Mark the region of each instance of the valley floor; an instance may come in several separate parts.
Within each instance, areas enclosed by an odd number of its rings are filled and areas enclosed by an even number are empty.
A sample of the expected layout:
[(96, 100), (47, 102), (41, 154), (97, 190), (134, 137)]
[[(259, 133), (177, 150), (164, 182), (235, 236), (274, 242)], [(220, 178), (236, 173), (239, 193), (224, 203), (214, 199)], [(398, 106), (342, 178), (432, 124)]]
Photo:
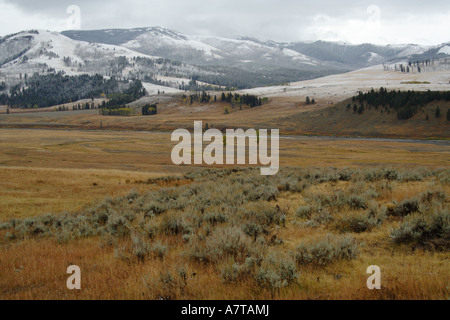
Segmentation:
[[(320, 99), (316, 105), (306, 105), (304, 98), (284, 97), (270, 98), (269, 103), (258, 108), (238, 107), (233, 108), (225, 103), (195, 103), (191, 105), (182, 102), (181, 96), (175, 96), (164, 96), (144, 97), (140, 101), (130, 104), (137, 109), (138, 115), (143, 105), (149, 103), (158, 103), (158, 114), (153, 116), (134, 116), (124, 117), (99, 115), (99, 110), (92, 110), (57, 112), (33, 112), (5, 114), (0, 114), (0, 128), (25, 128), (86, 130), (97, 131), (124, 131), (171, 132), (180, 128), (193, 130), (194, 121), (202, 121), (204, 126), (223, 130), (232, 128), (279, 129), (282, 135), (305, 135), (352, 137), (420, 139), (448, 139), (450, 135), (450, 123), (446, 118), (447, 111), (450, 107), (447, 101), (442, 101), (431, 103), (423, 108), (409, 120), (398, 120), (396, 112), (385, 112), (380, 108), (376, 110), (367, 108), (362, 115), (347, 109), (347, 105), (351, 101), (344, 101), (336, 104), (330, 104)], [(434, 112), (438, 106), (441, 111), (441, 116), (437, 119)], [(226, 108), (229, 114), (224, 114)]]
[[(170, 133), (108, 131), (21, 129), (0, 129), (0, 239), (1, 256), (0, 299), (369, 299), (448, 299), (449, 268), (447, 240), (439, 239), (417, 244), (392, 242), (392, 232), (411, 219), (420, 217), (420, 213), (411, 213), (411, 217), (383, 216), (385, 208), (393, 208), (404, 201), (417, 199), (427, 220), (435, 214), (448, 212), (448, 195), (450, 191), (448, 173), (450, 149), (447, 142), (341, 139), (313, 137), (283, 137), (280, 142), (281, 173), (273, 179), (262, 180), (258, 170), (210, 172), (200, 167), (175, 166), (170, 164), (170, 152), (175, 143), (170, 143)], [(351, 254), (346, 259), (333, 258), (334, 249), (330, 249), (330, 261), (306, 263), (299, 254), (302, 243), (311, 251), (310, 243), (324, 241), (350, 241)], [(82, 268), (82, 291), (73, 293), (66, 288), (66, 268), (73, 263)], [(382, 291), (371, 291), (366, 288), (366, 268), (371, 265), (379, 265), (383, 273)], [(119, 233), (118, 225), (93, 226), (88, 222), (93, 217), (102, 216), (103, 207), (111, 224), (121, 216), (126, 217), (132, 232)], [(219, 243), (232, 241), (235, 234), (243, 241), (239, 250), (212, 256), (206, 252), (226, 250)], [(160, 196), (168, 190), (186, 209), (177, 209)], [(429, 190), (439, 196), (431, 204), (423, 197)], [(374, 207), (380, 220), (367, 220), (366, 214)], [(240, 255), (262, 260), (254, 266)], [(388, 177), (383, 168), (391, 168), (397, 175)], [(253, 223), (259, 236), (253, 239), (250, 227)], [(70, 229), (59, 229), (55, 223), (59, 220)], [(356, 205), (353, 196), (360, 197), (365, 205)], [(245, 210), (256, 210), (257, 218), (252, 218)], [(291, 276), (282, 272), (284, 267), (291, 268)], [(327, 208), (328, 218), (322, 215), (320, 208)], [(205, 216), (198, 210), (205, 204)], [(368, 224), (360, 231), (358, 223)], [(241, 210), (234, 206), (242, 200)], [(311, 217), (305, 210), (312, 206)], [(262, 191), (256, 198), (250, 194)], [(288, 278), (276, 282), (281, 275)], [(267, 216), (259, 216), (267, 210)]]

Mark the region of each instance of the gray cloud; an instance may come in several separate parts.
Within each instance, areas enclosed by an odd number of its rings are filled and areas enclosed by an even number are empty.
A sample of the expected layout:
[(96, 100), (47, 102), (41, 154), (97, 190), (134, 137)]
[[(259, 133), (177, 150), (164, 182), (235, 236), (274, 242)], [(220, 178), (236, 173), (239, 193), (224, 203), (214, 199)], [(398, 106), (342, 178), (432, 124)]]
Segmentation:
[[(107, 1), (70, 0), (66, 1), (0, 0), (0, 34), (31, 28), (30, 24), (35, 23), (34, 28), (45, 28), (64, 29), (64, 22), (67, 18), (66, 9), (69, 5), (75, 4), (81, 8), (83, 29), (126, 28), (152, 26), (164, 26), (184, 33), (233, 37), (240, 35), (250, 36), (265, 40), (290, 41), (313, 40), (323, 39), (358, 43), (362, 42), (393, 43), (403, 42), (430, 43), (438, 43), (450, 40), (446, 31), (449, 30), (450, 2), (438, 0), (426, 3), (422, 1), (362, 0), (327, 1), (269, 0), (200, 0), (194, 1), (172, 0), (129, 0)], [(8, 18), (1, 15), (8, 15), (10, 21), (14, 15), (15, 24), (8, 23)], [(380, 11), (368, 11), (369, 6), (375, 6)]]

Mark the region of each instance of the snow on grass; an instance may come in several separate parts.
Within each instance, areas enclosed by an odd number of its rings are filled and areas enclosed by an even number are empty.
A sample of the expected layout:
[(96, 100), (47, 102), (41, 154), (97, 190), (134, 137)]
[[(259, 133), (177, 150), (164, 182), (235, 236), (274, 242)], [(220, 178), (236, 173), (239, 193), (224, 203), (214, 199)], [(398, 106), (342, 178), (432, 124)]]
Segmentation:
[(447, 46), (442, 47), (439, 51), (438, 53), (440, 53), (450, 55), (450, 46), (446, 45)]
[(311, 62), (312, 60), (312, 59), (296, 51), (290, 49), (284, 48), (282, 52), (283, 52), (284, 55), (291, 57), (295, 60), (302, 60)]
[(427, 46), (415, 45), (410, 45), (404, 50), (400, 52), (397, 56), (400, 57), (407, 57), (416, 54), (422, 54), (431, 48), (432, 47)]
[(183, 91), (178, 89), (162, 86), (144, 82), (143, 85), (149, 95), (156, 95), (159, 93), (171, 94), (182, 93)]
[(256, 88), (240, 91), (240, 93), (252, 94), (267, 97), (298, 97), (300, 104), (308, 96), (317, 100), (321, 103), (336, 103), (357, 94), (360, 91), (368, 91), (373, 88), (378, 89), (385, 86), (388, 90), (411, 90), (411, 86), (410, 81), (431, 82), (427, 84), (414, 85), (413, 89), (418, 91), (435, 90), (450, 90), (449, 77), (448, 71), (442, 70), (442, 71), (419, 73), (411, 73), (407, 74), (393, 71), (384, 71), (383, 65), (377, 65), (363, 69), (347, 73), (329, 76), (311, 80), (295, 82), (287, 86), (277, 86)]

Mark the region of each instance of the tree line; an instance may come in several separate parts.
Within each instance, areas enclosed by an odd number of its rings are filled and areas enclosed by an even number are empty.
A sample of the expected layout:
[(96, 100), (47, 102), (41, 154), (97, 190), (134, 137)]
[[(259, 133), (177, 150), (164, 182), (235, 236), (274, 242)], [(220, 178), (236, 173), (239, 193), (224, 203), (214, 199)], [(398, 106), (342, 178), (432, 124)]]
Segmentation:
[(221, 98), (221, 102), (224, 102), (229, 103), (233, 106), (249, 105), (252, 108), (261, 106), (269, 101), (267, 98), (261, 98), (257, 96), (253, 95), (246, 94), (242, 95), (235, 93), (234, 95), (231, 93), (227, 93), (229, 94), (222, 93)]
[[(228, 93), (222, 92), (220, 99), (220, 102), (230, 104), (232, 107), (246, 105), (252, 108), (260, 106), (268, 102), (268, 98), (259, 98), (258, 96), (246, 94), (242, 95), (235, 93), (234, 94), (230, 92)], [(199, 103), (215, 103), (219, 101), (216, 95), (212, 96), (204, 90), (202, 93), (197, 92), (189, 95), (183, 95), (183, 101), (186, 103), (193, 104), (194, 102)]]
[(11, 88), (10, 93), (3, 93), (0, 97), (0, 104), (8, 105), (11, 108), (44, 108), (56, 105), (71, 103), (79, 100), (105, 96), (112, 97), (110, 105), (124, 104), (138, 99), (147, 93), (139, 80), (135, 80), (130, 83), (121, 83), (114, 78), (105, 79), (100, 75), (93, 75), (66, 76), (61, 72), (55, 74), (39, 75), (37, 73), (25, 80), (24, 85), (18, 85)]
[(188, 96), (184, 94), (183, 95), (183, 101), (186, 102), (187, 102), (192, 105), (194, 102), (199, 103), (204, 103), (217, 102), (217, 98), (215, 95), (214, 98), (208, 93), (205, 91), (200, 92), (202, 93), (196, 92)]
[(377, 109), (380, 107), (384, 108), (388, 111), (392, 110), (397, 112), (397, 118), (400, 120), (404, 120), (412, 118), (422, 107), (431, 102), (441, 100), (450, 101), (450, 91), (431, 91), (429, 90), (424, 92), (410, 91), (403, 91), (397, 90), (389, 91), (385, 88), (381, 87), (379, 91), (372, 90), (366, 93), (361, 92), (352, 98), (352, 102), (359, 102), (360, 106), (359, 109), (355, 103), (353, 109), (360, 114), (364, 112), (364, 103)]

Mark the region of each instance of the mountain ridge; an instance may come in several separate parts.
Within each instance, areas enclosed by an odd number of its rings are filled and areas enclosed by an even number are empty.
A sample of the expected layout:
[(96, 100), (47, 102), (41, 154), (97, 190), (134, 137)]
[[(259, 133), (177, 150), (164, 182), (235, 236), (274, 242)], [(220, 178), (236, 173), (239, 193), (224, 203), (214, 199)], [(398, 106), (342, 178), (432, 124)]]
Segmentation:
[(74, 75), (86, 73), (132, 79), (138, 79), (153, 85), (171, 87), (178, 90), (193, 89), (192, 85), (202, 84), (199, 88), (203, 88), (207, 85), (241, 89), (275, 85), (312, 79), (356, 70), (388, 62), (409, 60), (416, 61), (438, 57), (446, 57), (450, 55), (450, 43), (434, 46), (423, 46), (414, 44), (381, 46), (372, 44), (364, 44), (356, 45), (324, 41), (306, 42), (291, 42), (261, 41), (251, 37), (226, 38), (222, 37), (186, 35), (163, 27), (143, 27), (145, 28), (121, 29), (85, 30), (54, 32), (42, 30), (30, 30), (0, 38), (0, 82), (8, 82), (9, 87), (20, 83), (22, 74), (42, 73), (63, 71), (66, 75)]
[[(381, 50), (393, 52), (386, 58), (407, 57), (407, 54), (401, 55), (402, 52), (412, 47), (416, 49), (415, 54), (424, 52), (429, 49), (441, 47), (449, 43), (444, 43), (433, 46), (426, 46), (418, 44), (395, 44), (379, 45), (368, 43), (354, 44), (319, 40), (315, 41), (304, 41), (282, 42), (271, 40), (264, 41), (253, 37), (245, 36), (241, 36), (234, 38), (230, 38), (215, 36), (210, 36), (188, 35), (163, 27), (157, 26), (155, 27), (146, 27), (127, 29), (112, 29), (92, 30), (64, 31), (61, 33), (75, 40), (88, 40), (92, 42), (106, 43), (110, 44), (123, 45), (147, 33), (151, 33), (158, 36), (169, 36), (178, 40), (186, 40), (194, 38), (197, 39), (201, 38), (206, 39), (220, 39), (228, 41), (249, 41), (264, 46), (282, 48), (292, 48), (300, 45), (307, 46), (315, 46), (324, 44), (337, 48), (341, 47), (346, 48), (366, 48), (369, 46), (379, 51)], [(306, 55), (304, 52), (298, 52)]]

